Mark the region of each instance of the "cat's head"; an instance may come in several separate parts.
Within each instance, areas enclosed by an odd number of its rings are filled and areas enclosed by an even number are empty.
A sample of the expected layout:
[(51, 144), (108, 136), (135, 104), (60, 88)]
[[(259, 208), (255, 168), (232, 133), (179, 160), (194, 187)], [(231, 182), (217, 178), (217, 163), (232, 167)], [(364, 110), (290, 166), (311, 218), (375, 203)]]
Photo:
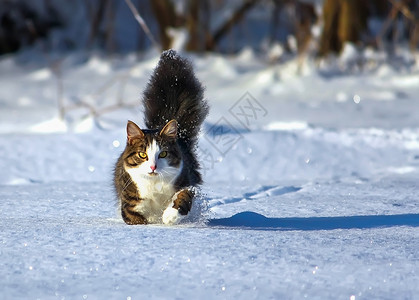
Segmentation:
[(133, 121), (128, 121), (127, 128), (127, 144), (123, 154), (125, 170), (135, 179), (146, 178), (158, 180), (171, 181), (175, 180), (180, 173), (182, 168), (182, 164), (181, 153), (176, 142), (177, 136), (177, 121), (171, 120), (160, 130), (141, 130)]

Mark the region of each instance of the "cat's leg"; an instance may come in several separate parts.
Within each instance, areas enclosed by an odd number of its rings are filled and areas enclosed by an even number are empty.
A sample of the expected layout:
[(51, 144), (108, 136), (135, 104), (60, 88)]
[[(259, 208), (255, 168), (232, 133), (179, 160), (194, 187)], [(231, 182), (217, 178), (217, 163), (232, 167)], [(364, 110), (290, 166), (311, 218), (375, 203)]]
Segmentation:
[(129, 205), (131, 204), (124, 202), (126, 203), (121, 203), (121, 214), (123, 219), (126, 224), (130, 225), (134, 225), (147, 224), (147, 220), (140, 213), (135, 210), (135, 205)]
[(120, 201), (121, 211), (121, 215), (125, 223), (129, 225), (147, 224), (146, 218), (136, 210), (137, 205), (143, 200), (139, 198), (137, 192), (131, 188), (127, 188), (122, 191)]
[(180, 214), (183, 215), (187, 215), (190, 210), (191, 210), (193, 197), (194, 195), (192, 191), (188, 189), (184, 189), (176, 193), (174, 198), (173, 199), (173, 208), (177, 209)]
[(179, 223), (182, 218), (187, 215), (190, 210), (192, 206), (192, 202), (194, 195), (193, 191), (190, 189), (184, 189), (175, 193), (169, 206), (165, 210), (163, 214), (162, 220), (164, 224), (175, 224)]

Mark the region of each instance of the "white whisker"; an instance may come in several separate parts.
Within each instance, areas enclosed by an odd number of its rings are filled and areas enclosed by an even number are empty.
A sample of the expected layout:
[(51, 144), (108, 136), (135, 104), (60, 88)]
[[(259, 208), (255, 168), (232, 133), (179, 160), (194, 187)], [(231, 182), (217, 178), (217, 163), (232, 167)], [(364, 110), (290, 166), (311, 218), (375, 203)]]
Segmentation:
[(125, 184), (122, 190), (123, 191), (125, 191), (128, 186), (133, 182), (131, 177), (130, 176), (126, 183)]

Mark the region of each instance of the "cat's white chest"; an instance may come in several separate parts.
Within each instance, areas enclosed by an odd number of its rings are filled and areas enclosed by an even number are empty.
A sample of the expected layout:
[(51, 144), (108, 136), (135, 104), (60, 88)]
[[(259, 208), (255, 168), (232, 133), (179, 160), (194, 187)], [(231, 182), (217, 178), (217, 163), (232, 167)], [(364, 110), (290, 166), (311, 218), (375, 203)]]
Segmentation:
[(172, 196), (174, 195), (175, 191), (173, 184), (156, 179), (150, 178), (142, 178), (134, 181), (136, 183), (140, 196), (143, 200), (137, 205), (135, 210), (142, 214), (146, 218), (149, 223), (160, 223), (162, 219), (162, 215), (164, 210), (168, 207), (172, 200)]

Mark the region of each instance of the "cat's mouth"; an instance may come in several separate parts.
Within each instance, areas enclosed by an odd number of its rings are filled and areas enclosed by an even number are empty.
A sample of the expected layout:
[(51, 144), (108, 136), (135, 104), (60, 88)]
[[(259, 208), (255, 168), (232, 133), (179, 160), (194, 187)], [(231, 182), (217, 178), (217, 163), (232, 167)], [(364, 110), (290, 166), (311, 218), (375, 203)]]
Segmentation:
[(158, 174), (159, 173), (152, 171), (154, 172), (149, 172), (148, 175), (151, 176), (157, 176)]

